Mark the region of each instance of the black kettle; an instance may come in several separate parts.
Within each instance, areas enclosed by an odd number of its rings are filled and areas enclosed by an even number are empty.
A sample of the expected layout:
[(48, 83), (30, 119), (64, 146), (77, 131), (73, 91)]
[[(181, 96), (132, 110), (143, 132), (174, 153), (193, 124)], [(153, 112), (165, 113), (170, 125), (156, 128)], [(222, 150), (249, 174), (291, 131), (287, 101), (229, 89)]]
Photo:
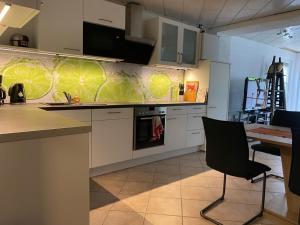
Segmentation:
[(17, 84), (13, 84), (9, 89), (8, 93), (10, 97), (10, 102), (11, 104), (26, 103), (26, 98), (24, 85), (21, 83), (15, 83)]
[(4, 103), (4, 101), (6, 97), (6, 93), (4, 89), (2, 87), (2, 75), (0, 75), (0, 105), (3, 105)]

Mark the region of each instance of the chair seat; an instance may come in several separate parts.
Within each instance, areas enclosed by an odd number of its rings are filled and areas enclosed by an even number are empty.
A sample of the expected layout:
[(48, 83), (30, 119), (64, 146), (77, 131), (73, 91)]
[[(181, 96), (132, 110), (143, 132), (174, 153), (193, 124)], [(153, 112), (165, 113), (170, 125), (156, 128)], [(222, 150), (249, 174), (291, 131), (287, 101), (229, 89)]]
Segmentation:
[(260, 143), (262, 144), (255, 144), (250, 147), (253, 149), (253, 150), (269, 154), (277, 156), (280, 156), (280, 149), (266, 144)]
[(261, 174), (265, 172), (267, 172), (271, 170), (271, 168), (261, 163), (253, 161), (249, 161), (249, 168), (247, 176), (245, 177), (248, 181), (249, 180), (255, 177), (256, 177)]

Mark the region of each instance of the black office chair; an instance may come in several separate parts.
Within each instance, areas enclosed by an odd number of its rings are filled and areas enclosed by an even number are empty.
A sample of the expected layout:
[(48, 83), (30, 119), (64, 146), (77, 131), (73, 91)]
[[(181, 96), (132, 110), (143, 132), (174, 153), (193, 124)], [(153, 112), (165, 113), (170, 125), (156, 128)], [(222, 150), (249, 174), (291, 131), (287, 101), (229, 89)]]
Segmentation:
[[(273, 118), (271, 122), (271, 125), (285, 127), (300, 127), (300, 112), (290, 111), (280, 110), (276, 110), (274, 114)], [(255, 153), (257, 152), (261, 152), (269, 154), (276, 156), (280, 156), (280, 149), (266, 143), (261, 143), (259, 144), (255, 144), (251, 146), (252, 150), (253, 150), (252, 161), (255, 161)], [(280, 176), (273, 174), (269, 174), (268, 173), (267, 178), (272, 177), (283, 180), (284, 178)], [(254, 183), (261, 181), (263, 179), (261, 176), (260, 178), (252, 179), (251, 182)]]
[[(289, 183), (289, 187), (290, 191), (299, 196), (300, 196), (300, 128), (296, 128), (292, 129), (293, 142), (292, 147), (292, 159), (290, 172)], [(300, 224), (300, 210), (299, 208), (298, 224)]]
[(268, 166), (254, 161), (255, 162), (249, 160), (249, 148), (243, 123), (222, 121), (212, 119), (203, 117), (203, 121), (206, 137), (207, 144), (206, 149), (206, 161), (208, 166), (224, 174), (223, 189), (223, 193), (221, 197), (212, 203), (200, 212), (201, 216), (215, 224), (222, 225), (221, 223), (212, 218), (207, 216), (208, 212), (219, 204), (224, 201), (226, 186), (226, 175), (229, 175), (242, 178), (249, 180), (261, 174), (265, 175), (263, 184), (261, 208), (260, 212), (252, 218), (247, 221), (244, 225), (249, 224), (259, 217), (263, 215), (265, 199), (266, 177), (266, 172), (271, 170)]

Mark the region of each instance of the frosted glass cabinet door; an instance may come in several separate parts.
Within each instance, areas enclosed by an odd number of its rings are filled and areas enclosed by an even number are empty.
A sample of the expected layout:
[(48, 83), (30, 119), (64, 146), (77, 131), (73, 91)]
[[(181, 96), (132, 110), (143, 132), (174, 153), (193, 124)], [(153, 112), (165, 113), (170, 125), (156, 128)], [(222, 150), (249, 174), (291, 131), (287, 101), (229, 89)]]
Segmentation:
[(196, 58), (197, 40), (197, 32), (192, 30), (186, 29), (184, 29), (183, 46), (182, 64), (189, 64), (193, 65), (196, 64)]
[(166, 23), (162, 23), (162, 32), (161, 51), (161, 61), (163, 61), (177, 63), (178, 53), (178, 33), (179, 31), (178, 26)]

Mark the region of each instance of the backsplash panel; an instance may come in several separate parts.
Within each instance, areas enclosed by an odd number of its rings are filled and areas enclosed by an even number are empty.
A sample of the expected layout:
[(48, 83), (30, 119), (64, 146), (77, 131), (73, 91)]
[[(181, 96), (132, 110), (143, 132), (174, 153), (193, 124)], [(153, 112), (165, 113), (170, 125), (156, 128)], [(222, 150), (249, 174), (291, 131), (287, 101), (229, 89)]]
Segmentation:
[(166, 69), (136, 65), (134, 64), (118, 63), (102, 62), (91, 60), (46, 56), (27, 54), (0, 52), (0, 71), (3, 76), (3, 85), (6, 90), (14, 83), (24, 83), (28, 102), (66, 102), (63, 91), (69, 92), (72, 96), (79, 96), (82, 102), (132, 102), (155, 101), (171, 101), (171, 93), (173, 88), (184, 82), (184, 71), (180, 70)]

